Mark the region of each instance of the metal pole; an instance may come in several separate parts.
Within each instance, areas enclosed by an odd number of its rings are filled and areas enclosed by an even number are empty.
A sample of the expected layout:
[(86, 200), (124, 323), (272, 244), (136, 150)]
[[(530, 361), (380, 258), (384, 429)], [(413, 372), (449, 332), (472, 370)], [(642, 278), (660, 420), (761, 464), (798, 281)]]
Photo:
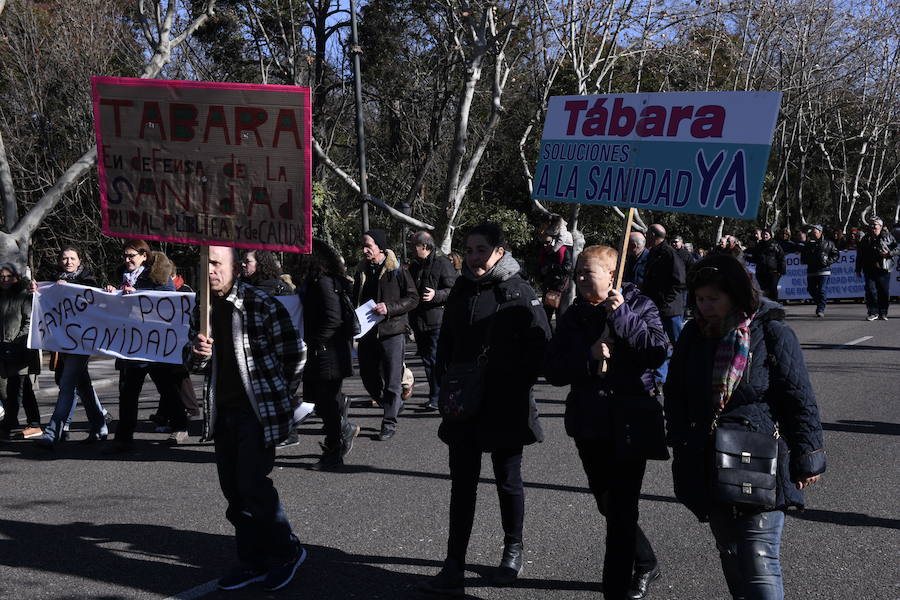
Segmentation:
[(357, 147), (359, 170), (359, 178), (360, 195), (362, 203), (362, 232), (369, 230), (368, 204), (365, 199), (368, 197), (367, 184), (366, 157), (361, 81), (360, 58), (362, 51), (358, 41), (356, 0), (350, 0), (351, 24), (351, 46), (350, 51), (353, 57), (355, 103), (356, 111)]

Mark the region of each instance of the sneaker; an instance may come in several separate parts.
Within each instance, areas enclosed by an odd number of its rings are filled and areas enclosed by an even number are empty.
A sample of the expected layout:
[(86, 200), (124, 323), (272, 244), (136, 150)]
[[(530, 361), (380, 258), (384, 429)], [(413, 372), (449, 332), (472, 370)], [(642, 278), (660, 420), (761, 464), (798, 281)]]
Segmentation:
[(888, 319), (888, 318), (886, 314), (883, 314), (878, 316), (878, 320), (887, 321)]
[(341, 444), (341, 450), (340, 454), (341, 458), (346, 457), (350, 452), (352, 450), (355, 438), (359, 435), (361, 429), (359, 425), (349, 424), (350, 429), (349, 433), (345, 433), (342, 437)]
[(294, 446), (299, 444), (299, 435), (296, 430), (292, 430), (287, 438), (281, 442), (277, 444), (276, 448), (282, 448), (287, 447)]
[(878, 319), (879, 318), (877, 315), (873, 315), (871, 314), (866, 317), (866, 321), (874, 321)]
[(823, 311), (817, 311), (814, 315), (818, 318), (822, 318), (825, 316)]
[(188, 432), (183, 430), (179, 431), (173, 431), (168, 437), (165, 441), (165, 445), (174, 446), (185, 443), (188, 439)]
[(307, 556), (307, 550), (294, 538), (295, 549), (296, 553), (295, 557), (289, 561), (279, 566), (272, 568), (265, 577), (264, 589), (267, 591), (276, 591), (288, 585), (292, 580), (296, 571), (305, 560)]
[(43, 434), (43, 430), (39, 427), (28, 426), (24, 429), (22, 433), (24, 439), (31, 439), (41, 437)]
[(220, 590), (236, 590), (247, 586), (253, 583), (263, 581), (266, 577), (266, 570), (242, 566), (237, 566), (230, 571), (226, 575), (219, 579), (217, 586)]
[(414, 389), (414, 384), (409, 385), (402, 385), (401, 398), (403, 401), (408, 400), (412, 396)]

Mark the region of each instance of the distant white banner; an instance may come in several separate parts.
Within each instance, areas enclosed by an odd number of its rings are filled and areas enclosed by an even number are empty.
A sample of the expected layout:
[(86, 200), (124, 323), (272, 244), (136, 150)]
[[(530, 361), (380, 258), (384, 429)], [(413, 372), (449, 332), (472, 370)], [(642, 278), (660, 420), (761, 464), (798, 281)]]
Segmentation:
[[(194, 293), (146, 291), (125, 295), (73, 284), (41, 283), (33, 298), (28, 347), (67, 353), (89, 355), (103, 355), (126, 359), (171, 363), (182, 363), (182, 347), (187, 343), (190, 319), (195, 300)], [(277, 297), (288, 310), (298, 332), (302, 334), (302, 309), (297, 295)]]
[[(864, 279), (856, 276), (855, 271), (856, 251), (841, 251), (839, 260), (831, 266), (831, 275), (826, 286), (826, 298), (831, 299), (846, 299), (865, 298)], [(787, 272), (779, 281), (779, 300), (807, 300), (811, 298), (807, 290), (807, 266), (801, 263), (799, 254), (788, 254), (786, 258)], [(900, 296), (900, 263), (895, 261), (890, 284), (890, 296)], [(755, 270), (751, 264), (751, 271)]]

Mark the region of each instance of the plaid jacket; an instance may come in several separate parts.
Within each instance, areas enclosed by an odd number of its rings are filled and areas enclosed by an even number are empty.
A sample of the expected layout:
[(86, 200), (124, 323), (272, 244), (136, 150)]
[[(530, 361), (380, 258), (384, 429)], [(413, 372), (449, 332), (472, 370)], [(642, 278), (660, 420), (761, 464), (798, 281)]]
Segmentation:
[[(294, 411), (298, 404), (295, 393), (299, 386), (305, 359), (305, 350), (288, 312), (281, 303), (264, 292), (237, 280), (225, 299), (233, 304), (232, 330), (236, 359), (246, 394), (263, 428), (266, 446), (273, 446), (282, 441), (289, 435)], [(195, 305), (190, 324), (189, 340), (183, 351), (184, 362), (190, 371), (206, 373), (204, 432), (204, 439), (213, 439), (216, 419), (216, 344), (210, 359), (201, 359), (193, 354), (190, 347), (199, 330), (199, 305)]]

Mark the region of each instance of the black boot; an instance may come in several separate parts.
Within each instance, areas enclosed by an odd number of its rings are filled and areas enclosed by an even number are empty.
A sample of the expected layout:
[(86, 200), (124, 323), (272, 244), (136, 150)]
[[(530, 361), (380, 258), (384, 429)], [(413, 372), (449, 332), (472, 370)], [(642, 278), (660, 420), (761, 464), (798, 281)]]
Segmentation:
[(453, 559), (447, 558), (440, 572), (435, 576), (423, 581), (419, 586), (420, 590), (427, 593), (436, 594), (447, 596), (461, 596), (465, 595), (464, 582), (464, 569), (462, 564), (458, 561)]
[(634, 600), (639, 600), (645, 597), (648, 593), (650, 584), (660, 577), (660, 569), (657, 564), (651, 571), (643, 573), (634, 573), (631, 587), (628, 592), (628, 598)]
[(323, 454), (317, 462), (310, 466), (310, 470), (320, 471), (335, 470), (343, 466), (343, 460), (341, 454), (341, 447), (339, 444), (331, 447), (323, 445), (322, 444)]
[(494, 583), (498, 585), (508, 585), (513, 583), (523, 571), (524, 551), (522, 542), (507, 542), (504, 547), (503, 555), (497, 572), (493, 579)]

